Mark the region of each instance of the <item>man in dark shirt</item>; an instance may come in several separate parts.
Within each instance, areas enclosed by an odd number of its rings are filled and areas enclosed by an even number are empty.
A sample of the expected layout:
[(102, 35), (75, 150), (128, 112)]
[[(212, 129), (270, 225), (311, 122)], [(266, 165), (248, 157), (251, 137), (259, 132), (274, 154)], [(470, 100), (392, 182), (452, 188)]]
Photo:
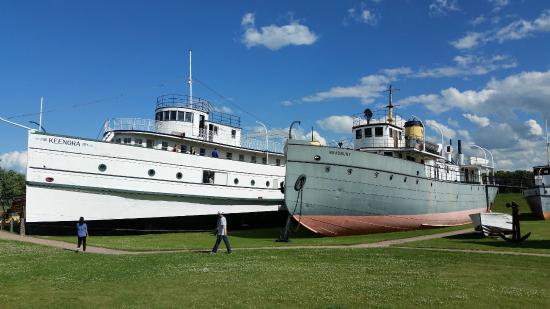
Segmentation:
[(218, 148), (214, 148), (214, 149), (211, 154), (212, 157), (215, 158), (219, 158), (219, 153), (217, 149)]

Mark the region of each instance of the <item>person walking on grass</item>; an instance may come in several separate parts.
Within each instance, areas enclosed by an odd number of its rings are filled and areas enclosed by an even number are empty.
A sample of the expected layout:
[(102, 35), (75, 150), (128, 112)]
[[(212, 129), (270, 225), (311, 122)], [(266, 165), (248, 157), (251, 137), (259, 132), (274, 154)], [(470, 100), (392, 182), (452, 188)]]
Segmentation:
[(79, 221), (77, 224), (77, 228), (78, 244), (76, 252), (78, 252), (82, 244), (83, 252), (86, 251), (86, 240), (87, 236), (89, 236), (88, 232), (87, 225), (85, 222), (83, 217), (80, 217)]
[(228, 255), (232, 252), (231, 247), (229, 241), (227, 237), (227, 221), (223, 213), (219, 212), (218, 213), (218, 218), (216, 230), (216, 241), (214, 246), (211, 252), (211, 254), (216, 254), (222, 238), (224, 242), (227, 250)]

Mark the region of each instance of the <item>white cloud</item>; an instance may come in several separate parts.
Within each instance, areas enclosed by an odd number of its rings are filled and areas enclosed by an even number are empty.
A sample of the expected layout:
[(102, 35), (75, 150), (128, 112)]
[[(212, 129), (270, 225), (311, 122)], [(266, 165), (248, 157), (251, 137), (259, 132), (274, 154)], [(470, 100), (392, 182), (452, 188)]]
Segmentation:
[(468, 22), (472, 25), (475, 26), (482, 24), (488, 19), (483, 15), (481, 15), (475, 18)]
[(362, 78), (361, 79), (359, 84), (353, 86), (341, 87), (342, 86), (333, 87), (327, 91), (322, 91), (310, 96), (303, 97), (302, 100), (308, 102), (315, 102), (324, 101), (337, 98), (359, 98), (365, 104), (372, 103), (374, 99), (380, 97), (382, 93), (386, 88), (387, 84), (394, 79), (383, 75), (369, 75)]
[(294, 104), (293, 101), (289, 100), (285, 100), (281, 102), (282, 105), (288, 107), (293, 105)]
[(281, 26), (273, 25), (265, 26), (258, 29), (255, 26), (255, 17), (253, 13), (248, 13), (243, 16), (241, 23), (244, 29), (242, 41), (248, 48), (256, 46), (264, 46), (272, 50), (276, 50), (291, 45), (310, 45), (316, 42), (318, 38), (316, 34), (310, 30), (307, 26), (303, 25), (296, 21), (291, 21), (290, 24)]
[(463, 129), (459, 129), (458, 131), (458, 135), (460, 136), (467, 142), (471, 139), (469, 131)]
[(485, 117), (478, 116), (474, 114), (465, 113), (463, 116), (464, 117), (473, 123), (474, 123), (480, 126), (481, 127), (487, 127), (490, 123), (490, 122), (489, 118)]
[(494, 41), (501, 43), (512, 40), (520, 40), (539, 32), (550, 32), (550, 10), (544, 10), (536, 19), (531, 21), (522, 19), (514, 21), (503, 27), (484, 32), (469, 32), (463, 37), (450, 43), (457, 49), (468, 49), (473, 48), (479, 45)]
[(429, 14), (432, 16), (444, 16), (448, 14), (448, 12), (455, 11), (460, 11), (456, 0), (434, 0), (429, 6)]
[(360, 9), (356, 9), (354, 8), (348, 9), (348, 17), (358, 22), (367, 24), (373, 26), (377, 24), (380, 19), (380, 16), (371, 10), (367, 8), (366, 8), (364, 4), (362, 4)]
[(440, 133), (443, 133), (444, 139), (447, 138), (454, 138), (456, 135), (456, 131), (440, 123), (435, 120), (426, 120), (426, 124), (430, 127), (440, 135)]
[(26, 173), (27, 157), (27, 151), (12, 151), (4, 154), (0, 154), (0, 165), (3, 169), (12, 170), (22, 173)]
[(390, 78), (395, 78), (401, 75), (409, 75), (413, 73), (413, 70), (409, 67), (395, 67), (397, 68), (382, 69), (380, 72)]
[(460, 76), (483, 75), (499, 69), (506, 69), (516, 67), (517, 65), (516, 61), (508, 56), (498, 55), (488, 58), (479, 56), (469, 55), (460, 55), (453, 58), (456, 64), (451, 66), (444, 66), (427, 69), (423, 69), (411, 74), (412, 77), (423, 78), (435, 78)]
[(458, 121), (455, 120), (451, 118), (449, 118), (448, 117), (447, 122), (450, 126), (456, 127), (460, 126), (459, 125)]
[(214, 109), (215, 111), (229, 114), (233, 113), (233, 110), (230, 108), (226, 106), (222, 106), (221, 108), (215, 107)]
[(533, 119), (528, 119), (530, 120), (525, 121), (524, 125), (529, 129), (529, 134), (536, 136), (540, 136), (543, 134), (543, 130), (541, 126), (537, 123), (537, 121)]
[(353, 118), (349, 116), (345, 115), (333, 115), (321, 120), (318, 120), (317, 123), (322, 129), (334, 132), (335, 133), (346, 133), (351, 134), (351, 129), (353, 125)]
[(493, 5), (493, 12), (497, 12), (501, 10), (503, 8), (509, 4), (509, 0), (488, 0), (489, 3)]

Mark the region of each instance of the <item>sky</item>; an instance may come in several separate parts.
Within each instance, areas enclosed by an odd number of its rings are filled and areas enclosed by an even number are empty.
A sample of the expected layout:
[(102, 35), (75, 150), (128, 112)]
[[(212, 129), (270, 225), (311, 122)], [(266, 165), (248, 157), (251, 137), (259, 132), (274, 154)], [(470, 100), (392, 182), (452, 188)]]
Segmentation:
[[(445, 139), (462, 140), (464, 145), (476, 144), (491, 151), (498, 170), (528, 169), (547, 162), (545, 147), (545, 120), (550, 118), (550, 2), (542, 0), (467, 0), (259, 1), (21, 1), (2, 0), (0, 4), (0, 116), (27, 126), (38, 121), (40, 98), (44, 97), (43, 127), (49, 132), (88, 138), (99, 138), (104, 121), (110, 118), (154, 118), (155, 97), (169, 93), (188, 94), (188, 50), (193, 49), (193, 95), (209, 100), (220, 110), (241, 116), (243, 130), (258, 131), (257, 120), (265, 123), (273, 136), (283, 134), (293, 120), (301, 120), (301, 132), (313, 130), (316, 138), (329, 145), (345, 140), (351, 141), (352, 116), (367, 108), (378, 110), (387, 104), (387, 94), (383, 92), (390, 84), (399, 89), (394, 96), (397, 113), (408, 119), (414, 115), (424, 122), (428, 139), (440, 142), (442, 131)], [(27, 130), (0, 122), (0, 167), (25, 172)], [(482, 156), (476, 148), (464, 147), (473, 155)]]

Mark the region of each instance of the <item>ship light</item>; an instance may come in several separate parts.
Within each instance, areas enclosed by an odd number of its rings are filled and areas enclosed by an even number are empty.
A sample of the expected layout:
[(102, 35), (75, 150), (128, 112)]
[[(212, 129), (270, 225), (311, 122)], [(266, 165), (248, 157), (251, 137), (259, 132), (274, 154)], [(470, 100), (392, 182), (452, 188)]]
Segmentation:
[(45, 181), (50, 183), (54, 181), (54, 178), (52, 177), (47, 177), (46, 176)]

